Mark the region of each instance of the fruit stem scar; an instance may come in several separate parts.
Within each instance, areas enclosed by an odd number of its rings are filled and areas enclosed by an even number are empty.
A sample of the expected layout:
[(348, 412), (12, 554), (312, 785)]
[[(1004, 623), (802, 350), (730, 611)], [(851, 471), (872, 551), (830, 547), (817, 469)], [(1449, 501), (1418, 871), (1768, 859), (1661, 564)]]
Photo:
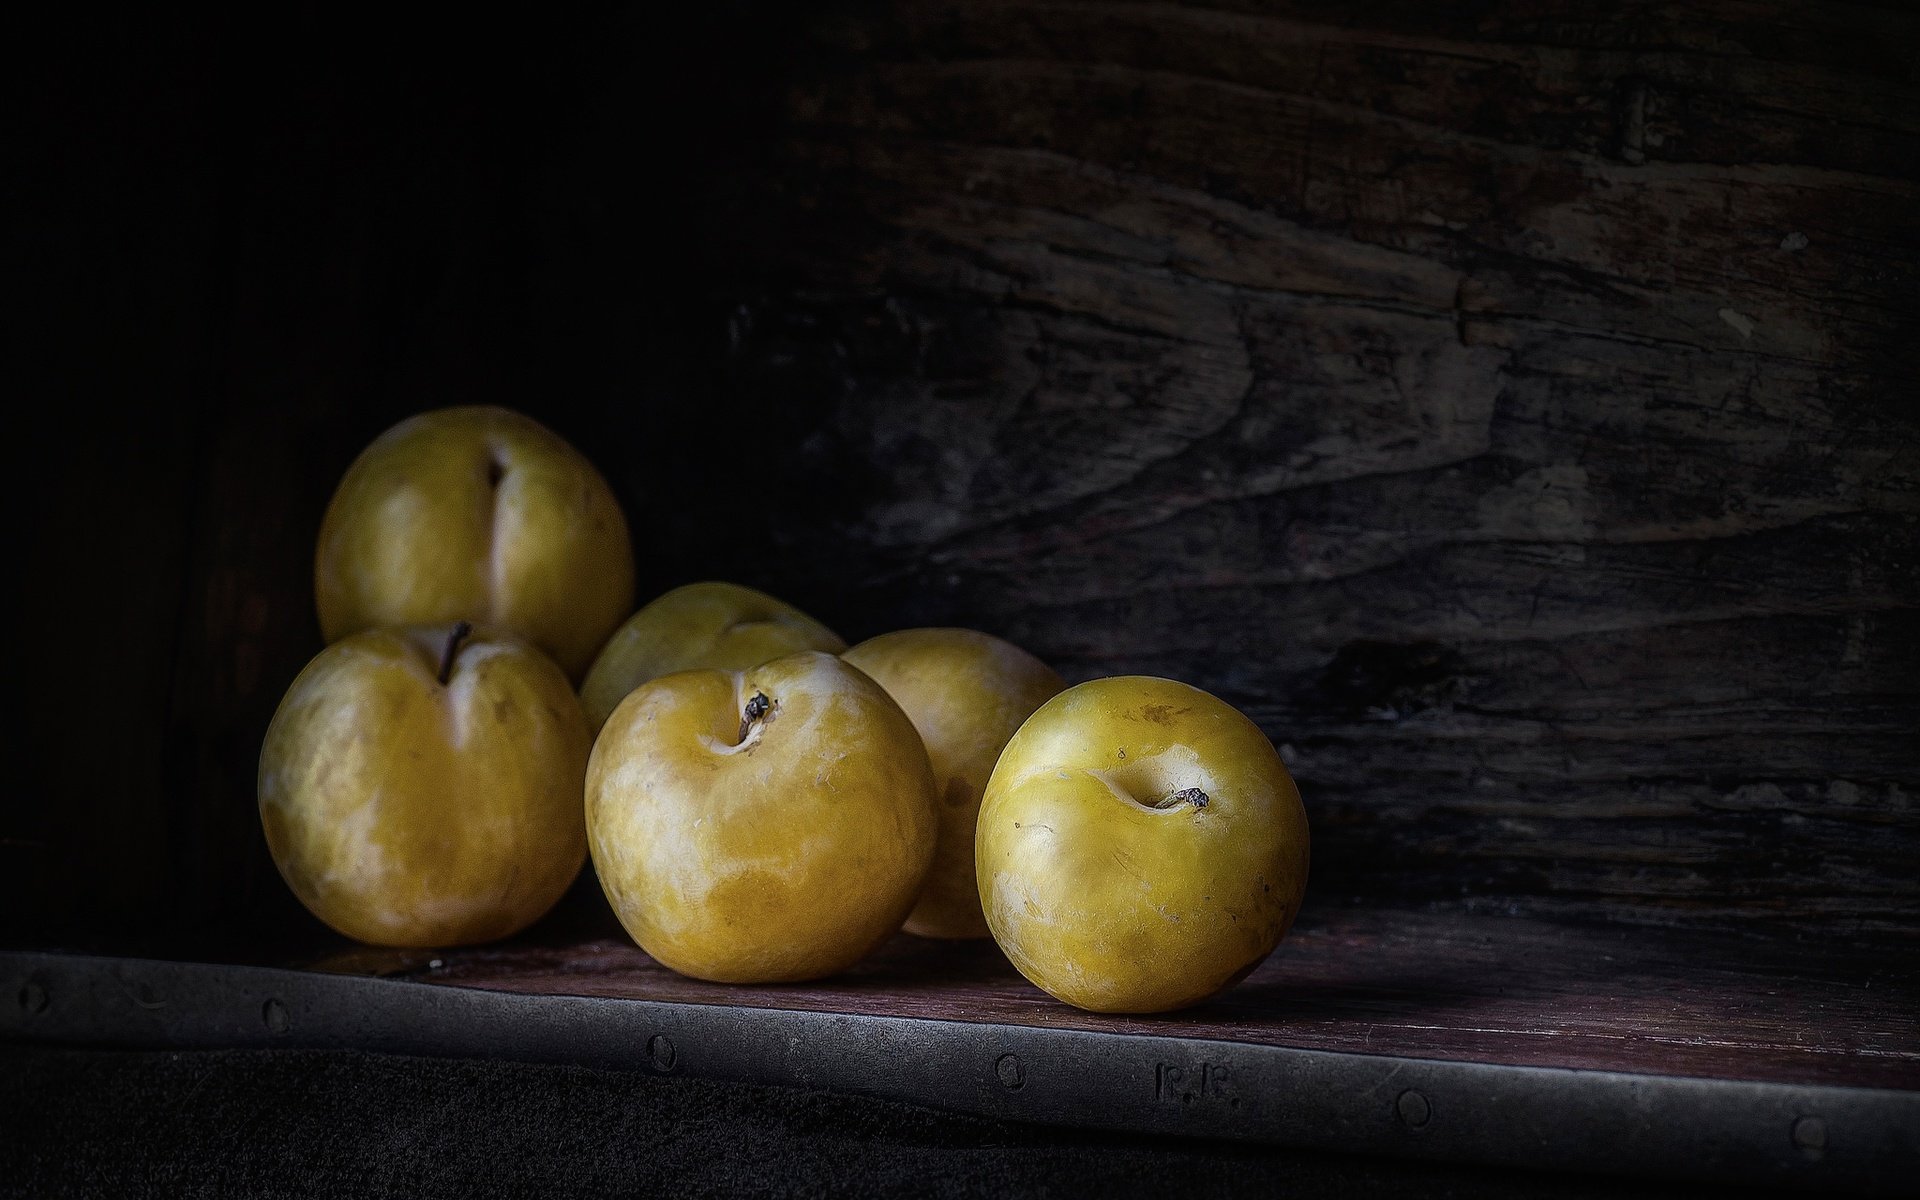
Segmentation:
[(469, 621), (461, 620), (456, 623), (450, 633), (439, 666), (437, 676), (438, 683), (444, 687), (448, 684), (456, 655), (461, 644), (471, 634), (473, 627)]
[(738, 742), (744, 742), (755, 723), (762, 720), (771, 709), (773, 702), (762, 692), (756, 692), (745, 705), (738, 738)]
[(1161, 809), (1170, 808), (1182, 803), (1188, 803), (1197, 809), (1204, 808), (1210, 803), (1210, 796), (1200, 788), (1192, 787), (1173, 792), (1154, 806)]

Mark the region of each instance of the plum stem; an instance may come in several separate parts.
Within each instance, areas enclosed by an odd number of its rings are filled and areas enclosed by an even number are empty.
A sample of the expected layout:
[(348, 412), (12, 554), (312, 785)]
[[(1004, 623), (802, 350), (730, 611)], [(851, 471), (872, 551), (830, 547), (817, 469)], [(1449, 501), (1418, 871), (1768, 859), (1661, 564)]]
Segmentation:
[(1211, 802), (1208, 794), (1200, 788), (1192, 787), (1173, 792), (1155, 807), (1170, 808), (1182, 803), (1188, 803), (1197, 808), (1204, 808)]
[(737, 743), (743, 743), (756, 722), (760, 721), (771, 710), (772, 702), (764, 693), (757, 691), (745, 706)]
[(447, 640), (440, 663), (437, 676), (438, 683), (443, 686), (448, 684), (456, 655), (461, 644), (471, 634), (473, 627), (469, 621), (461, 620), (454, 625)]

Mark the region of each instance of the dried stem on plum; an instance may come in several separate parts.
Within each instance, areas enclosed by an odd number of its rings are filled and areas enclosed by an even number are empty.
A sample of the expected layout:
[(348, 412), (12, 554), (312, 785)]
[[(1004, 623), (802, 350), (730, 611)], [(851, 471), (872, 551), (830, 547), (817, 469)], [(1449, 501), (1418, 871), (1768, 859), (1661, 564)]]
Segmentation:
[(1155, 806), (1162, 809), (1171, 808), (1183, 803), (1190, 804), (1197, 809), (1204, 808), (1210, 803), (1210, 796), (1200, 788), (1194, 787), (1173, 792)]
[(756, 692), (746, 704), (740, 726), (737, 742), (743, 744), (755, 723), (761, 721), (773, 706), (771, 701), (763, 692)]

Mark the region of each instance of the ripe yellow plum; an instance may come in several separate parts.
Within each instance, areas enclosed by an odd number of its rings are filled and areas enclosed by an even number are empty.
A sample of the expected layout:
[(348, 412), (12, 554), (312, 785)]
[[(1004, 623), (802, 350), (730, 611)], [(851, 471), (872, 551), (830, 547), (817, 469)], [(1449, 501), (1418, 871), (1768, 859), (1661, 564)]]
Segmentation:
[(1060, 1000), (1092, 1011), (1142, 1013), (1186, 1008), (1228, 986), (1261, 962), (1284, 936), (1298, 912), (1309, 866), (1309, 830), (1298, 792), (1268, 737), (1233, 706), (1186, 684), (1151, 677), (1116, 677), (1079, 684), (1046, 703), (1024, 724), (1001, 755), (982, 802), (976, 846), (980, 898), (993, 936), (1017, 968), (1032, 982)]
[(913, 724), (879, 685), (832, 654), (808, 650), (743, 670), (698, 670), (667, 675), (638, 687), (616, 707), (594, 746), (586, 780), (586, 816), (592, 861), (614, 912), (644, 951), (676, 971), (707, 980), (742, 983), (797, 981), (833, 974), (852, 965), (899, 928), (920, 890), (931, 861), (937, 831), (931, 767)]
[(322, 651), (298, 676), (273, 717), (261, 754), (257, 798), (269, 848), (282, 875), (304, 905), (332, 928), (363, 942), (395, 946), (429, 946), (487, 941), (514, 933), (546, 913), (577, 875), (586, 854), (582, 786), (592, 737), (576, 698), (558, 667), (535, 647), (495, 630), (466, 631), (464, 626), (372, 630), (351, 636)]
[(589, 670), (581, 690), (582, 701), (595, 728), (599, 729), (625, 696), (645, 682), (673, 672), (697, 669), (739, 670), (806, 649), (838, 653), (846, 644), (831, 630), (794, 607), (755, 589), (724, 582), (701, 582), (674, 588), (638, 610), (614, 632)]
[(1003, 747), (1034, 710), (1066, 686), (1060, 676), (1031, 654), (999, 638), (969, 629), (921, 628), (885, 633), (851, 648), (841, 656), (881, 684), (911, 718), (926, 747), (934, 773), (940, 826), (934, 864), (922, 893), (904, 928), (909, 932), (928, 937), (973, 938), (989, 936), (975, 875), (975, 829), (981, 798)]
[(545, 651), (576, 681), (633, 603), (634, 563), (626, 521), (606, 481), (579, 451), (529, 417), (495, 406), (435, 410), (407, 419), (382, 434), (352, 463), (325, 512), (315, 559), (316, 596), (323, 635), (330, 643), (367, 628), (469, 621), (517, 634)]

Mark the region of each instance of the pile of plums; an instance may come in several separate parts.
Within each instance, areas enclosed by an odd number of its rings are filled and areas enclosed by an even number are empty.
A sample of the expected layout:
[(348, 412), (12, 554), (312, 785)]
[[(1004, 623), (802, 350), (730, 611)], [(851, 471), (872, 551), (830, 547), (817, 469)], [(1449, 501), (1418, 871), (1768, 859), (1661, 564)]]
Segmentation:
[(501, 939), (539, 919), (572, 884), (588, 852), (613, 911), (645, 953), (687, 976), (736, 984), (803, 980), (842, 972), (899, 930), (928, 938), (993, 938), (1027, 979), (1059, 999), (1096, 1012), (1151, 1012), (1188, 1006), (1231, 984), (1272, 952), (1297, 913), (1308, 869), (1308, 828), (1297, 790), (1267, 737), (1235, 708), (1185, 683), (1146, 677), (1101, 678), (1071, 687), (1031, 653), (980, 631), (932, 627), (885, 633), (850, 648), (828, 627), (765, 593), (725, 582), (688, 583), (633, 611), (635, 567), (627, 523), (606, 481), (576, 448), (528, 417), (499, 408), (452, 408), (409, 418), (380, 437), (348, 469), (321, 526), (314, 577), (325, 648), (292, 683), (262, 747), (257, 796), (268, 843), (282, 875), (307, 908), (345, 936), (387, 946), (441, 946)]

